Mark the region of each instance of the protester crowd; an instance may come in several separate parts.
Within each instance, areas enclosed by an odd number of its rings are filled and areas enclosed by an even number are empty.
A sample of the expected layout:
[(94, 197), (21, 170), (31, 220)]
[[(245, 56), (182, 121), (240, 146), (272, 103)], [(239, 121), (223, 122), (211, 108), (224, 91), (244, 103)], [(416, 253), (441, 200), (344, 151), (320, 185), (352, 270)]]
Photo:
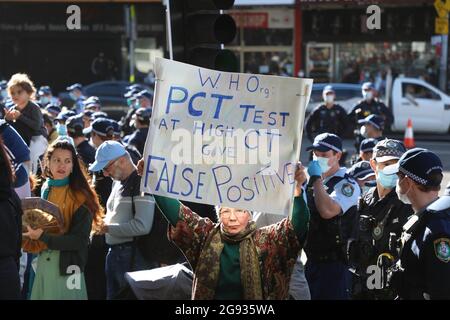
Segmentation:
[[(306, 120), (305, 129), (310, 141), (311, 160), (305, 168), (300, 162), (296, 166), (292, 213), (288, 217), (217, 205), (213, 216), (204, 207), (170, 198), (140, 192), (144, 148), (152, 114), (153, 92), (137, 84), (131, 85), (125, 95), (130, 111), (119, 121), (109, 118), (97, 96), (84, 97), (82, 84), (73, 84), (66, 88), (73, 101), (72, 105), (62, 105), (47, 85), (37, 89), (27, 74), (15, 74), (7, 81), (0, 82), (0, 239), (0, 299), (93, 299), (119, 299), (128, 297), (125, 274), (132, 271), (149, 270), (172, 264), (181, 263), (193, 270), (192, 299), (314, 299), (450, 299), (450, 185), (442, 198), (438, 197), (443, 177), (443, 166), (438, 156), (429, 150), (417, 148), (407, 150), (402, 142), (391, 138), (385, 130), (393, 120), (391, 111), (374, 96), (375, 88), (370, 82), (362, 85), (363, 98), (349, 114), (335, 102), (335, 92), (330, 85), (323, 90), (324, 104), (317, 107)], [(22, 198), (39, 197), (58, 207), (61, 214), (60, 230), (54, 234), (43, 228), (22, 227)], [(342, 139), (354, 134), (356, 154), (347, 161)], [(301, 258), (303, 252), (306, 257), (306, 265)]]

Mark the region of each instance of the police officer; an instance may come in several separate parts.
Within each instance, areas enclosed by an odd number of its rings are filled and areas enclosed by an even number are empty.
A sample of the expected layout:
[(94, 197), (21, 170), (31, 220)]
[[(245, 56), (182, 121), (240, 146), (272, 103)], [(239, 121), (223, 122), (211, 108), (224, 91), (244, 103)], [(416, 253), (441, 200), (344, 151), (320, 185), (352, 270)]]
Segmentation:
[(84, 109), (84, 100), (87, 98), (83, 95), (82, 90), (82, 85), (78, 83), (76, 83), (66, 88), (67, 91), (69, 91), (69, 94), (72, 100), (74, 100), (74, 104), (72, 109), (78, 114), (78, 113), (82, 113)]
[(83, 114), (78, 114), (78, 115), (70, 117), (66, 120), (66, 124), (68, 136), (72, 138), (78, 154), (80, 155), (86, 167), (87, 167), (95, 161), (95, 149), (91, 146), (86, 138), (83, 133), (84, 125), (83, 118)]
[(385, 168), (385, 173), (397, 173), (398, 177), (396, 191), (400, 200), (405, 203), (410, 203), (415, 213), (403, 227), (403, 232), (401, 238), (401, 245), (400, 259), (397, 270), (392, 279), (392, 284), (397, 290), (400, 299), (450, 299), (450, 204), (448, 198), (439, 199), (438, 195), (443, 176), (443, 170), (441, 161), (437, 155), (427, 149), (415, 148), (408, 151), (402, 156), (397, 164)]
[(49, 86), (41, 86), (38, 91), (39, 100), (38, 102), (41, 107), (42, 108), (44, 108), (49, 104), (60, 106), (60, 103), (59, 99), (53, 96), (51, 89)]
[(347, 170), (347, 174), (351, 177), (357, 182), (360, 187), (361, 195), (363, 195), (367, 193), (369, 189), (373, 186), (373, 183), (375, 179), (375, 174), (368, 161), (360, 161)]
[(370, 115), (365, 118), (358, 121), (359, 124), (362, 125), (360, 131), (361, 136), (365, 138), (372, 138), (377, 140), (377, 142), (385, 139), (383, 132), (385, 124), (384, 118), (378, 115)]
[(340, 167), (339, 162), (342, 152), (342, 140), (334, 134), (325, 133), (317, 135), (312, 146), (308, 148), (314, 151), (314, 160), (310, 162), (308, 169), (309, 179), (307, 192), (308, 204), (311, 214), (310, 227), (306, 242), (305, 251), (307, 255), (307, 262), (305, 268), (305, 274), (309, 284), (312, 299), (350, 299), (350, 276), (345, 252), (346, 242), (352, 232), (351, 228), (354, 224), (353, 220), (356, 218), (356, 206), (360, 193), (360, 189), (356, 181), (346, 174), (346, 168)]
[(56, 123), (56, 130), (58, 134), (59, 137), (67, 136), (67, 131), (66, 122), (69, 117), (74, 116), (76, 115), (75, 111), (69, 110), (64, 110), (59, 113), (55, 119)]
[(139, 85), (133, 85), (126, 88), (129, 90), (124, 94), (124, 98), (126, 98), (129, 109), (126, 115), (122, 117), (119, 123), (124, 136), (131, 134), (133, 131), (132, 125), (130, 127), (130, 123), (134, 114), (139, 107), (139, 101), (136, 96), (145, 88)]
[(134, 145), (138, 149), (141, 154), (143, 154), (146, 140), (147, 138), (149, 127), (151, 115), (151, 109), (145, 108), (139, 108), (134, 115), (134, 125), (136, 129), (131, 135), (128, 140), (128, 145)]
[(391, 110), (382, 102), (375, 97), (375, 88), (372, 82), (367, 82), (362, 85), (362, 90), (363, 100), (359, 101), (357, 105), (353, 107), (352, 111), (349, 114), (349, 118), (356, 126), (358, 121), (359, 120), (363, 119), (372, 114), (381, 115), (385, 121), (387, 127), (389, 128), (393, 121), (393, 116)]
[(323, 96), (324, 103), (314, 109), (311, 113), (306, 123), (306, 130), (308, 138), (312, 141), (315, 135), (326, 132), (335, 134), (339, 136), (344, 136), (348, 127), (347, 123), (348, 121), (347, 113), (343, 107), (335, 103), (335, 92), (330, 84), (324, 87), (322, 96)]
[(386, 107), (384, 103), (375, 98), (375, 88), (372, 82), (367, 82), (362, 85), (362, 90), (363, 100), (359, 101), (357, 105), (355, 105), (351, 111), (348, 116), (350, 121), (354, 127), (354, 133), (356, 141), (355, 148), (358, 149), (360, 143), (363, 139), (360, 133), (360, 129), (358, 121), (364, 119), (370, 115), (374, 114), (383, 117), (386, 128), (390, 128), (390, 127), (393, 122), (393, 115), (390, 109)]
[(101, 111), (101, 106), (100, 99), (96, 96), (90, 96), (90, 97), (86, 99), (83, 103), (84, 103), (84, 111), (89, 110), (93, 112), (97, 112)]
[(8, 98), (7, 86), (7, 82), (6, 80), (2, 80), (1, 82), (0, 80), (0, 104), (3, 104)]
[(413, 212), (411, 206), (400, 201), (397, 196), (395, 189), (397, 178), (397, 174), (386, 174), (383, 169), (396, 163), (406, 150), (403, 144), (396, 140), (386, 139), (376, 144), (370, 164), (375, 173), (376, 179), (376, 187), (372, 188), (360, 198), (358, 205), (359, 220), (357, 229), (358, 233), (356, 240), (350, 247), (351, 259), (356, 271), (353, 286), (353, 299), (394, 299), (393, 291), (380, 282), (387, 277), (380, 279), (379, 287), (367, 285), (367, 278), (372, 273), (367, 271), (369, 266), (376, 266), (386, 275), (387, 268), (391, 266), (397, 258), (396, 248), (391, 243), (400, 238), (402, 227)]
[(359, 150), (359, 154), (354, 154), (352, 157), (352, 165), (353, 165), (361, 161), (370, 161), (372, 158), (373, 153), (373, 149), (378, 142), (378, 140), (371, 138), (366, 138), (360, 143)]

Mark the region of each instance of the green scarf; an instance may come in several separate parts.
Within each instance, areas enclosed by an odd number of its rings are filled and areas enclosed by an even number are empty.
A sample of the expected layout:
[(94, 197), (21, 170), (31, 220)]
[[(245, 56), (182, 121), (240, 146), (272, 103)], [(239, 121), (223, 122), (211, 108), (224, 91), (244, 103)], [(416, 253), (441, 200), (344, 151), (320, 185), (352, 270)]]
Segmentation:
[(50, 189), (50, 187), (54, 186), (58, 187), (60, 186), (64, 186), (69, 184), (69, 177), (67, 177), (63, 179), (55, 179), (47, 178), (46, 182), (43, 185), (41, 192), (41, 198), (47, 200), (49, 195)]
[(210, 300), (214, 299), (215, 291), (218, 281), (220, 269), (220, 258), (225, 242), (232, 244), (239, 244), (240, 256), (241, 283), (243, 288), (245, 300), (259, 300), (263, 299), (259, 262), (256, 247), (253, 241), (253, 235), (256, 230), (256, 224), (252, 220), (243, 231), (235, 235), (231, 235), (223, 230), (222, 224), (213, 229), (207, 239), (200, 255), (195, 273), (197, 278), (196, 285), (196, 292), (201, 293), (193, 299), (203, 299)]

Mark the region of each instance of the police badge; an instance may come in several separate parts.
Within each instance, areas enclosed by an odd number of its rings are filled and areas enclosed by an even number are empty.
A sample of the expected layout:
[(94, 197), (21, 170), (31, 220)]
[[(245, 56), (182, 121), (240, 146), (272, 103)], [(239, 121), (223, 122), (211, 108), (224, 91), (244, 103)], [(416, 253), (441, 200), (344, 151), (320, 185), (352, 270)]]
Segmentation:
[(434, 248), (436, 257), (441, 261), (445, 263), (446, 263), (450, 261), (450, 239), (446, 238), (440, 238), (434, 241)]

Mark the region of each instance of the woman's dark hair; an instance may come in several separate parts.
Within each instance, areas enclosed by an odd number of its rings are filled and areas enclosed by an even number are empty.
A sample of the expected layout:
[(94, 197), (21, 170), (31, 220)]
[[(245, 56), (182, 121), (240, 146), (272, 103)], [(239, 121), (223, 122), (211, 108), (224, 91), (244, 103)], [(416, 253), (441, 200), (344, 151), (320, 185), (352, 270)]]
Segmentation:
[(7, 181), (11, 186), (12, 188), (15, 178), (15, 176), (13, 171), (11, 162), (9, 158), (5, 149), (4, 143), (2, 138), (0, 136), (0, 166), (1, 164), (0, 170), (5, 170), (7, 171), (3, 171), (6, 173)]
[(82, 193), (85, 196), (86, 200), (85, 204), (93, 216), (93, 226), (95, 230), (100, 226), (103, 215), (103, 209), (100, 205), (98, 197), (91, 183), (91, 179), (82, 161), (78, 156), (74, 147), (68, 140), (55, 140), (48, 148), (44, 156), (43, 163), (43, 171), (42, 178), (52, 178), (49, 165), (53, 152), (57, 149), (67, 150), (71, 152), (72, 156), (73, 169), (69, 176), (69, 185), (71, 190)]

